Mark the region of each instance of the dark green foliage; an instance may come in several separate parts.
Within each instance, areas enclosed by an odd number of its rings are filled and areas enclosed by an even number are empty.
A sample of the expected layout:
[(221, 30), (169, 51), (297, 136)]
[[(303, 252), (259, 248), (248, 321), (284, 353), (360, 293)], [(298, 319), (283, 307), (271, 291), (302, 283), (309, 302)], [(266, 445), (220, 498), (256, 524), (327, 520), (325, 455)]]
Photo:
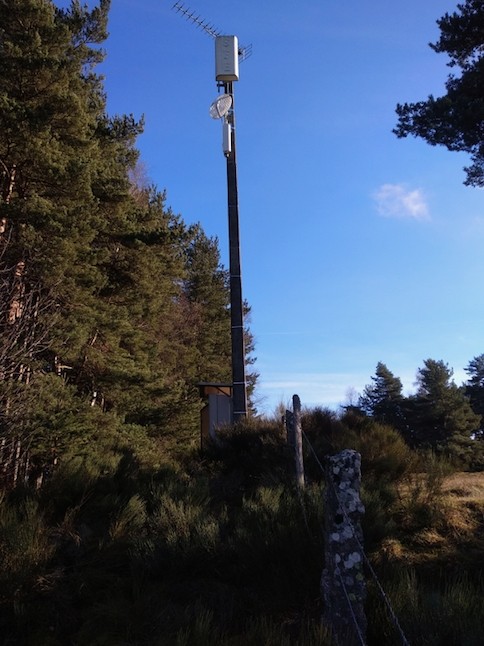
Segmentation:
[(369, 488), (372, 484), (393, 484), (400, 480), (405, 473), (413, 468), (415, 462), (413, 453), (396, 430), (387, 425), (380, 424), (356, 411), (347, 411), (340, 418), (333, 412), (320, 409), (315, 409), (304, 414), (303, 419), (303, 430), (319, 458), (318, 462), (306, 445), (307, 459), (306, 471), (319, 480), (324, 466), (324, 456), (349, 448), (358, 451), (362, 457), (362, 472)]
[(359, 415), (364, 414), (375, 420), (384, 422), (396, 429), (411, 447), (429, 449), (448, 455), (458, 463), (469, 468), (478, 469), (482, 462), (482, 451), (480, 439), (481, 415), (479, 407), (480, 398), (479, 357), (470, 364), (468, 371), (471, 376), (471, 381), (467, 387), (458, 387), (452, 379), (453, 371), (442, 361), (427, 359), (417, 373), (417, 392), (405, 398), (401, 392), (401, 382), (382, 363), (378, 363), (374, 384), (366, 386), (357, 406), (350, 409), (357, 420)]
[[(291, 488), (276, 484), (243, 490), (239, 506), (228, 506), (219, 478), (230, 478), (221, 458), (205, 466), (199, 461), (197, 477), (180, 470), (175, 463), (163, 470), (146, 471), (127, 450), (117, 468), (104, 474), (83, 468), (62, 467), (40, 492), (4, 500), (0, 506), (0, 554), (5, 554), (0, 617), (4, 637), (25, 645), (35, 638), (41, 643), (61, 644), (73, 640), (80, 644), (175, 644), (197, 639), (205, 632), (223, 643), (237, 644), (247, 632), (262, 641), (268, 634), (284, 643), (292, 636), (301, 636), (301, 644), (325, 644), (324, 632), (319, 625), (316, 599), (322, 560), (320, 488), (310, 488), (301, 499)], [(217, 497), (210, 496), (213, 478), (219, 479)], [(275, 618), (284, 617), (285, 627)]]
[(481, 421), (478, 427), (474, 430), (473, 440), (468, 462), (470, 468), (476, 470), (484, 470), (484, 355), (479, 355), (470, 361), (468, 365), (465, 369), (470, 378), (465, 385), (465, 393), (468, 398), (473, 411), (480, 416)]
[[(305, 433), (312, 445), (317, 451), (318, 455), (326, 455), (336, 451), (345, 447), (347, 430), (346, 425), (342, 424), (338, 416), (331, 410), (318, 407), (310, 410), (304, 410), (302, 416), (302, 426)], [(316, 463), (316, 474), (321, 471), (320, 467)]]
[[(126, 447), (116, 465), (64, 463), (40, 491), (18, 488), (0, 501), (0, 554), (2, 558), (0, 620), (4, 643), (131, 645), (174, 644), (291, 644), (329, 646), (330, 638), (320, 622), (319, 581), (323, 563), (321, 474), (313, 473), (304, 492), (295, 491), (281, 430), (277, 425), (260, 423), (242, 426), (224, 437), (222, 452), (200, 455), (189, 453), (179, 462), (172, 455), (164, 468), (148, 469)], [(420, 463), (404, 462), (410, 451), (395, 432), (353, 412), (340, 418), (325, 411), (305, 411), (306, 431), (316, 446), (322, 438), (358, 448), (363, 456), (363, 496), (367, 512), (364, 525), (366, 547), (408, 637), (416, 644), (435, 643), (440, 639), (454, 639), (460, 630), (470, 644), (478, 636), (482, 587), (477, 576), (483, 561), (468, 558), (469, 544), (457, 536), (456, 550), (441, 554), (438, 567), (447, 573), (441, 577), (431, 560), (419, 564), (419, 552), (410, 552), (428, 534), (444, 531), (448, 519), (438, 493), (442, 474), (441, 463), (427, 458)], [(370, 582), (368, 644), (397, 643), (394, 628)], [(401, 488), (422, 476), (422, 492), (401, 498)], [(402, 564), (411, 558), (414, 567), (411, 580), (402, 575)], [(447, 563), (459, 564), (459, 578), (446, 568)], [(427, 478), (418, 471), (432, 464)], [(307, 453), (307, 467), (314, 455)], [(236, 456), (242, 456), (238, 471)]]
[(392, 372), (382, 362), (378, 362), (375, 375), (372, 379), (374, 383), (365, 387), (363, 394), (359, 397), (358, 407), (364, 412), (382, 423), (390, 425), (399, 430), (405, 435), (406, 430), (406, 426), (404, 406), (404, 398), (402, 394), (402, 384), (400, 379), (394, 376)]
[(457, 458), (465, 460), (465, 454), (472, 449), (473, 442), (472, 437), (480, 424), (480, 417), (474, 413), (464, 391), (451, 381), (452, 371), (444, 362), (427, 359), (417, 375), (418, 385), (417, 394), (410, 399), (409, 423), (412, 429), (412, 437), (414, 445), (423, 447), (432, 448), (441, 452), (445, 451)]
[(234, 428), (230, 427), (221, 430), (219, 434), (220, 440), (220, 445), (209, 452), (221, 470), (221, 476), (212, 481), (212, 494), (215, 498), (220, 496), (224, 499), (234, 504), (240, 504), (244, 493), (251, 492), (262, 486), (266, 487), (283, 482), (287, 484), (292, 483), (292, 474), (287, 469), (288, 450), (285, 441), (282, 425), (268, 423), (264, 421), (260, 422), (256, 419), (249, 419)]
[(246, 381), (248, 405), (248, 411), (249, 417), (257, 414), (257, 407), (256, 388), (259, 374), (255, 368), (256, 358), (254, 354), (255, 348), (255, 339), (250, 329), (251, 313), (251, 307), (245, 299), (243, 305), (244, 327), (244, 345), (245, 355), (246, 377)]
[(482, 354), (471, 360), (465, 370), (469, 376), (466, 386), (465, 391), (468, 397), (473, 410), (477, 414), (481, 416), (481, 424), (478, 430), (476, 429), (477, 436), (482, 439), (484, 435), (484, 430), (482, 426), (484, 415), (484, 355)]
[(184, 288), (186, 296), (191, 304), (192, 316), (198, 317), (198, 323), (190, 323), (189, 327), (195, 330), (198, 335), (195, 344), (197, 351), (196, 369), (201, 381), (211, 382), (215, 381), (230, 382), (230, 365), (229, 361), (230, 345), (230, 320), (228, 282), (228, 272), (221, 267), (217, 240), (208, 238), (198, 227), (187, 249), (187, 275)]
[(108, 2), (103, 0), (91, 10), (75, 0), (68, 9), (60, 10), (49, 0), (17, 0), (0, 4), (0, 168), (2, 175), (0, 207), (0, 397), (0, 433), (6, 443), (0, 451), (5, 483), (12, 487), (20, 477), (37, 477), (33, 471), (49, 470), (59, 460), (103, 461), (109, 454), (114, 460), (128, 443), (146, 463), (158, 463), (167, 445), (192, 443), (198, 434), (200, 402), (196, 385), (198, 381), (227, 381), (230, 374), (230, 332), (227, 276), (220, 262), (217, 240), (207, 238), (200, 226), (189, 227), (166, 206), (166, 196), (140, 178), (136, 140), (144, 124), (130, 115), (108, 115), (102, 79), (95, 70), (105, 55), (100, 48), (107, 35)]
[(446, 94), (436, 98), (430, 95), (427, 100), (409, 104), (401, 104), (397, 105), (398, 125), (394, 132), (401, 138), (410, 134), (424, 139), (432, 145), (444, 145), (449, 151), (465, 151), (471, 155), (472, 165), (466, 169), (467, 177), (465, 184), (473, 186), (484, 186), (484, 152), (482, 128), (484, 121), (484, 60), (483, 53), (484, 31), (484, 8), (481, 0), (467, 0), (457, 6), (457, 11), (451, 14), (446, 14), (437, 22), (441, 32), (439, 40), (430, 46), (438, 53), (446, 53), (450, 59), (449, 66), (459, 69), (461, 75), (451, 74), (446, 82)]

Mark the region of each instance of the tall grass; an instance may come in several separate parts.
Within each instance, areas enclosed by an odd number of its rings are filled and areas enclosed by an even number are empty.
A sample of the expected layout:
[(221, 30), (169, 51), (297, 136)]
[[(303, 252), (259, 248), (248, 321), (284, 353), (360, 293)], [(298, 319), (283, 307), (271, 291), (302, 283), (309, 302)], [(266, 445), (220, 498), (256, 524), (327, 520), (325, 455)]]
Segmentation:
[[(322, 530), (322, 472), (306, 453), (307, 485), (304, 493), (295, 489), (292, 464), (279, 423), (259, 423), (240, 426), (231, 434), (227, 431), (218, 450), (201, 454), (191, 450), (158, 468), (144, 468), (128, 450), (115, 464), (101, 468), (72, 463), (64, 465), (39, 493), (20, 489), (0, 500), (0, 629), (4, 645), (93, 646), (275, 645), (328, 646), (332, 640), (321, 624), (320, 577), (324, 561)], [(483, 584), (478, 574), (483, 564), (484, 548), (477, 538), (482, 524), (482, 507), (450, 508), (442, 486), (447, 467), (439, 462), (418, 462), (392, 430), (355, 417), (347, 419), (322, 410), (305, 413), (305, 431), (323, 461), (325, 453), (344, 447), (359, 449), (362, 455), (365, 546), (412, 645), (479, 644), (481, 637)], [(368, 600), (369, 646), (398, 644), (398, 636), (374, 587), (370, 583)]]
[[(482, 577), (472, 578), (468, 573), (462, 572), (417, 573), (412, 569), (397, 571), (384, 580), (385, 587), (406, 637), (413, 646), (450, 646), (454, 645), (479, 646), (482, 642), (482, 627), (484, 619), (484, 608), (482, 601), (484, 587)], [(379, 595), (374, 588), (370, 588), (370, 598), (368, 606), (369, 634), (369, 641), (390, 646), (401, 644), (400, 634), (389, 616), (387, 611), (379, 599)]]
[(331, 634), (320, 623), (308, 621), (293, 626), (289, 620), (281, 624), (280, 620), (264, 616), (255, 618), (248, 621), (239, 635), (229, 635), (220, 630), (214, 622), (213, 615), (210, 611), (201, 611), (192, 624), (180, 630), (177, 636), (176, 646), (245, 646), (249, 644), (253, 646), (332, 646)]

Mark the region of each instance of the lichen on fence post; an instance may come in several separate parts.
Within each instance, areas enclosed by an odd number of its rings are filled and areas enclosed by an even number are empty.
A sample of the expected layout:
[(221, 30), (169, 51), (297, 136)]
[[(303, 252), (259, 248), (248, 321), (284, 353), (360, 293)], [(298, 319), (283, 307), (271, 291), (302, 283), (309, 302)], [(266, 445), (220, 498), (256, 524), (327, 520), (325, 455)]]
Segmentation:
[(364, 510), (360, 497), (361, 471), (361, 456), (354, 450), (345, 450), (336, 455), (329, 457), (326, 464), (326, 482), (324, 511), (325, 521), (325, 565), (321, 580), (321, 590), (324, 603), (323, 622), (331, 628), (335, 642), (341, 646), (362, 645), (366, 643), (366, 632), (367, 624), (364, 608), (366, 589), (363, 568), (364, 559), (361, 520)]

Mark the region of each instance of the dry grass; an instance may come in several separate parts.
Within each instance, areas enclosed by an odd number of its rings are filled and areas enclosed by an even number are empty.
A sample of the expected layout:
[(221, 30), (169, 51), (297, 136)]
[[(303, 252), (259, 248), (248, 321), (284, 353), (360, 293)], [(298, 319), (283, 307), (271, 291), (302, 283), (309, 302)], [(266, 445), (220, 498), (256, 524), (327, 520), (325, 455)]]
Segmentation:
[(452, 499), (457, 499), (463, 502), (472, 502), (484, 505), (484, 472), (473, 473), (459, 472), (445, 478), (442, 489), (443, 493), (447, 495)]
[(472, 473), (460, 472), (447, 477), (443, 482), (442, 491), (443, 496), (442, 503), (444, 512), (446, 533), (450, 539), (460, 544), (471, 561), (478, 553), (481, 560), (484, 549), (483, 531), (484, 527), (484, 472)]
[[(457, 472), (443, 478), (441, 484), (437, 484), (438, 492), (450, 503), (456, 502), (482, 504), (484, 507), (484, 472), (470, 473), (472, 472)], [(425, 480), (426, 474), (413, 474), (397, 486), (399, 494), (403, 499), (409, 496), (413, 496), (418, 495), (422, 497), (428, 495), (432, 496), (435, 492), (428, 489)]]
[(428, 479), (428, 474), (416, 474), (400, 485), (399, 492), (403, 512), (401, 528), (406, 528), (398, 540), (386, 540), (382, 546), (380, 556), (383, 560), (398, 561), (411, 564), (447, 563), (451, 561), (465, 563), (477, 558), (482, 559), (484, 552), (484, 473), (458, 472), (438, 479), (433, 482)]

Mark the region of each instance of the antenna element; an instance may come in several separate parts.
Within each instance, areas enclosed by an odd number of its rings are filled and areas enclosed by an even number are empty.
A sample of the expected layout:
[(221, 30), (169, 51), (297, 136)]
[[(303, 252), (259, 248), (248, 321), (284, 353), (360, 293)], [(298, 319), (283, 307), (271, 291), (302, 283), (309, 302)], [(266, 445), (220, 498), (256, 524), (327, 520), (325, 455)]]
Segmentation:
[(186, 17), (186, 19), (190, 21), (200, 28), (206, 33), (213, 38), (218, 37), (222, 33), (217, 29), (206, 21), (202, 19), (199, 15), (197, 16), (195, 12), (190, 9), (185, 7), (181, 2), (175, 2), (172, 8), (173, 9), (182, 15)]
[[(173, 4), (172, 9), (179, 13), (211, 37), (215, 39), (223, 34), (221, 31), (213, 25), (196, 14), (196, 12), (184, 6), (182, 2), (177, 1)], [(238, 48), (238, 55), (240, 62), (245, 61), (252, 53), (252, 46), (251, 44), (247, 46), (240, 45)]]

